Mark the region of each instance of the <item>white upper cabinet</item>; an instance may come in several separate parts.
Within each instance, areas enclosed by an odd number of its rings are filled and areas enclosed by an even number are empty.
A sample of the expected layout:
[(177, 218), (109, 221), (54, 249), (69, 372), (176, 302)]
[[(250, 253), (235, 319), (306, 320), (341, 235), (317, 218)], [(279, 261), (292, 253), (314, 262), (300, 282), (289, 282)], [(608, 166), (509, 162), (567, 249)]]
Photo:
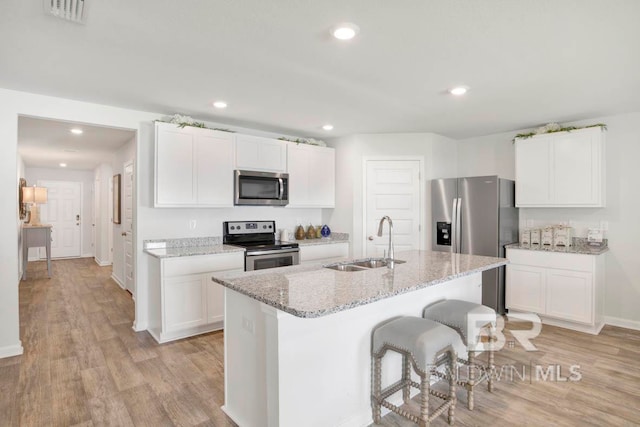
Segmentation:
[(524, 139), (517, 139), (515, 143), (516, 169), (516, 206), (521, 207), (605, 207), (605, 132), (600, 126), (566, 132), (538, 135)]
[(176, 125), (165, 123), (156, 123), (155, 145), (156, 149), (155, 166), (155, 188), (154, 207), (233, 207), (233, 134), (225, 132), (190, 127), (180, 128)]
[(235, 168), (241, 170), (279, 172), (286, 172), (287, 167), (286, 160), (286, 143), (279, 140), (248, 135), (236, 134), (236, 145)]
[(287, 207), (300, 208), (312, 207), (331, 208), (335, 207), (335, 149), (326, 147), (320, 147), (304, 144), (289, 143), (287, 147), (287, 159), (289, 178), (289, 203)]

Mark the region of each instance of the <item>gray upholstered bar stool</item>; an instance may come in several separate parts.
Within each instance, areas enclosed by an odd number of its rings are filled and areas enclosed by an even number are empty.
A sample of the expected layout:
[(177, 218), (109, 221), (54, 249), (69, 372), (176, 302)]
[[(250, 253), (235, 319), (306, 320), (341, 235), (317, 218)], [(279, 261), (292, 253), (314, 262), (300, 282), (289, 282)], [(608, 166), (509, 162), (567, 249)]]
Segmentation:
[[(433, 419), (448, 410), (448, 422), (453, 425), (456, 400), (454, 371), (457, 358), (455, 348), (461, 345), (460, 337), (455, 331), (448, 327), (433, 321), (417, 317), (399, 317), (376, 327), (373, 332), (372, 347), (372, 394), (371, 398), (374, 422), (380, 423), (382, 406), (416, 423), (421, 427), (428, 426)], [(383, 390), (381, 386), (381, 360), (389, 349), (402, 355), (402, 379)], [(410, 399), (410, 390), (412, 386), (421, 391), (420, 414), (418, 415), (395, 405), (385, 399), (402, 389), (403, 402), (408, 403)], [(443, 393), (430, 389), (430, 380), (438, 366), (447, 365), (449, 381), (448, 393)], [(429, 395), (437, 396), (445, 402), (429, 414)], [(411, 365), (421, 379), (420, 384), (411, 379)]]
[[(469, 370), (466, 381), (458, 379), (457, 383), (467, 389), (467, 406), (472, 411), (474, 406), (474, 397), (473, 393), (475, 386), (484, 380), (488, 381), (488, 391), (493, 392), (494, 351), (493, 344), (495, 339), (496, 313), (492, 308), (483, 305), (460, 300), (442, 300), (428, 306), (424, 309), (423, 317), (451, 327), (459, 333), (467, 349), (468, 360), (458, 358), (459, 362), (467, 365)], [(488, 365), (477, 364), (476, 353), (483, 351), (485, 347), (481, 340), (481, 332), (483, 328), (488, 328)], [(484, 369), (484, 373), (476, 379), (476, 370)]]

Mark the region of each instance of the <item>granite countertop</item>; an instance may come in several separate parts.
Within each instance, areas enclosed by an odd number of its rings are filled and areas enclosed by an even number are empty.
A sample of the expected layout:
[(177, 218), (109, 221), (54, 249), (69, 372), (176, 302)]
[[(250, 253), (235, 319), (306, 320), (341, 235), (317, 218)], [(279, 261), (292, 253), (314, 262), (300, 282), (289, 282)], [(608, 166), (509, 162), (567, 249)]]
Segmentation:
[(222, 244), (222, 239), (219, 235), (212, 237), (185, 238), (173, 239), (145, 240), (143, 243), (143, 251), (157, 258), (165, 258), (217, 254), (233, 252), (244, 252), (244, 248), (236, 246)]
[(313, 239), (295, 240), (296, 239), (289, 240), (289, 243), (297, 243), (301, 246), (319, 245), (341, 243), (349, 243), (349, 233), (332, 233), (329, 237), (325, 237)]
[(607, 241), (605, 240), (604, 245), (600, 247), (598, 246), (590, 246), (585, 238), (573, 238), (573, 246), (563, 247), (565, 246), (541, 245), (536, 245), (515, 243), (504, 246), (507, 249), (517, 249), (534, 251), (578, 254), (589, 255), (599, 255), (608, 251)]
[(507, 264), (508, 260), (500, 258), (426, 251), (397, 252), (397, 259), (407, 261), (403, 264), (397, 264), (393, 270), (384, 267), (353, 272), (338, 271), (326, 268), (320, 263), (238, 273), (220, 273), (213, 276), (213, 281), (252, 298), (298, 317), (309, 318), (319, 317), (346, 310), (404, 293), (410, 292), (460, 277), (469, 275)]

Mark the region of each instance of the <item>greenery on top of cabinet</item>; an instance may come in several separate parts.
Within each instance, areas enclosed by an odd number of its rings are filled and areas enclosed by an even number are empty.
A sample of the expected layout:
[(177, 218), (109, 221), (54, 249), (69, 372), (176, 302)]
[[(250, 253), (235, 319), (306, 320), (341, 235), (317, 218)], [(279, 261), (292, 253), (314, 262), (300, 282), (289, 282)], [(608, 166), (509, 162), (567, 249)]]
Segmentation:
[(537, 129), (534, 131), (527, 133), (522, 133), (518, 134), (511, 140), (515, 143), (516, 139), (525, 139), (530, 138), (537, 135), (561, 132), (569, 132), (574, 130), (590, 128), (596, 127), (600, 127), (604, 130), (608, 129), (607, 128), (607, 124), (599, 123), (591, 125), (580, 127), (571, 126), (563, 127), (556, 123), (551, 123)]

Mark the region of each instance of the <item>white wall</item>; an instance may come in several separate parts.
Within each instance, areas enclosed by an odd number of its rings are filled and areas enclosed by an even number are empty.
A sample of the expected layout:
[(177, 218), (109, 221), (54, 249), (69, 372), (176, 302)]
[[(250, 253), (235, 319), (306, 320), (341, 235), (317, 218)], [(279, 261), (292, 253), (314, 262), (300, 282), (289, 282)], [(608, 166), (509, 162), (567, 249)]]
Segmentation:
[(362, 227), (363, 215), (363, 160), (368, 157), (419, 156), (424, 159), (425, 175), (422, 179), (425, 183), (424, 205), (425, 209), (422, 222), (424, 233), (424, 247), (428, 248), (431, 240), (429, 179), (457, 176), (457, 156), (456, 141), (436, 134), (428, 133), (413, 133), (411, 134), (362, 134), (330, 141), (330, 145), (336, 148), (336, 210), (325, 210), (322, 219), (334, 229), (350, 233), (352, 244), (352, 256), (358, 257), (364, 254), (364, 239)]
[[(46, 168), (26, 167), (25, 176), (28, 185), (32, 186), (42, 180), (80, 182), (82, 183), (82, 203), (81, 207), (82, 211), (81, 224), (81, 256), (85, 257), (89, 257), (93, 256), (92, 238), (92, 220), (91, 216), (92, 212), (93, 194), (93, 174), (91, 171), (79, 170), (74, 170), (63, 168)], [(30, 248), (30, 259), (37, 256), (37, 248)]]
[[(640, 251), (640, 169), (639, 165), (640, 151), (639, 113), (597, 118), (566, 124), (580, 126), (604, 122), (608, 127), (606, 147), (606, 174), (607, 208), (556, 208), (520, 209), (520, 227), (527, 225), (540, 225), (571, 221), (579, 236), (585, 236), (587, 227), (598, 227), (601, 221), (607, 221), (609, 229), (605, 234), (609, 241), (610, 250), (606, 256), (606, 291), (605, 314), (608, 318), (608, 323), (640, 328), (640, 263), (637, 258)], [(507, 178), (513, 178), (515, 161), (511, 138), (516, 134), (527, 130), (468, 139), (459, 143), (459, 168), (461, 175), (498, 174)]]
[[(146, 329), (148, 321), (147, 292), (148, 286), (147, 259), (142, 250), (142, 240), (151, 239), (221, 235), (223, 220), (275, 219), (279, 228), (284, 227), (293, 229), (297, 221), (320, 223), (322, 218), (321, 209), (302, 209), (246, 207), (230, 209), (157, 209), (152, 208), (154, 143), (153, 120), (160, 118), (161, 114), (119, 108), (9, 90), (0, 89), (0, 186), (0, 197), (10, 202), (0, 205), (0, 267), (3, 279), (0, 283), (0, 357), (18, 354), (22, 351), (19, 335), (18, 294), (19, 275), (18, 252), (20, 223), (18, 219), (17, 196), (17, 179), (18, 173), (17, 140), (18, 116), (23, 115), (136, 130), (136, 180), (138, 184), (136, 206), (136, 220), (137, 228), (134, 233), (136, 260), (136, 322), (134, 326), (137, 330)], [(221, 123), (207, 123), (211, 126), (230, 128), (240, 132), (262, 136), (278, 137), (283, 135), (250, 129), (239, 128)], [(197, 219), (197, 227), (193, 231), (188, 227), (191, 219)]]
[(112, 179), (113, 173), (111, 163), (101, 163), (94, 171), (94, 185), (96, 190), (95, 217), (95, 233), (96, 237), (95, 246), (95, 262), (103, 267), (111, 264), (112, 235), (113, 231), (112, 222)]

